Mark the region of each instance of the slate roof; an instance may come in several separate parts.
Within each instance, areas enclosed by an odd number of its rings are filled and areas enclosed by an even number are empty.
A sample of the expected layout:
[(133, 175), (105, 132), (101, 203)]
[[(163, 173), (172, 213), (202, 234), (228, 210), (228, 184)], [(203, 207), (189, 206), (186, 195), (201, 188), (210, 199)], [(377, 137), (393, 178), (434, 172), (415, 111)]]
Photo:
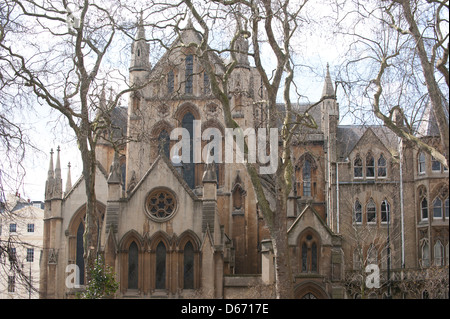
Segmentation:
[(398, 137), (388, 128), (384, 126), (380, 125), (342, 125), (337, 128), (337, 161), (343, 161), (347, 158), (350, 153), (354, 148), (358, 142), (368, 129), (371, 129), (375, 135), (376, 135), (386, 148), (394, 154), (397, 153), (398, 143)]

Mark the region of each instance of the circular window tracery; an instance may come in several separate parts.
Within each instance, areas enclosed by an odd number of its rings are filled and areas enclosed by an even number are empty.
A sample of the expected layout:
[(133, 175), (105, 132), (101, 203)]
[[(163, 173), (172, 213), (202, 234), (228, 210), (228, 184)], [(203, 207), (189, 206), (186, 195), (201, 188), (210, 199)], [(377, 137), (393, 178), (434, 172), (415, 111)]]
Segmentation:
[(162, 222), (172, 218), (177, 208), (177, 204), (175, 196), (170, 190), (166, 189), (158, 189), (151, 192), (148, 196), (146, 200), (145, 208), (148, 215), (151, 219), (160, 222)]

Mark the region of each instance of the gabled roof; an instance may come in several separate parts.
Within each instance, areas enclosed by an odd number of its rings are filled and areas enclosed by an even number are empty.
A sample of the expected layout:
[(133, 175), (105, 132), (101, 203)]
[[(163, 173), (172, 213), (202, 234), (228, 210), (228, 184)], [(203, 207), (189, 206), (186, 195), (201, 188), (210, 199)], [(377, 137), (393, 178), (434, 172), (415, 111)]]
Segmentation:
[(338, 126), (337, 131), (337, 160), (342, 161), (346, 159), (351, 152), (355, 149), (357, 145), (363, 137), (367, 134), (369, 130), (375, 135), (383, 146), (392, 154), (396, 154), (398, 145), (398, 139), (396, 135), (388, 128), (384, 126), (376, 125), (363, 126), (363, 125), (348, 125), (343, 126)]
[(309, 210), (312, 211), (312, 212), (315, 217), (331, 236), (335, 236), (335, 235), (329, 227), (323, 220), (314, 208), (309, 204), (308, 203), (297, 217), (293, 223), (289, 228), (287, 232), (288, 234), (294, 230), (299, 222), (303, 217), (305, 213)]
[(176, 178), (189, 195), (194, 201), (198, 201), (199, 199), (198, 198), (172, 164), (170, 160), (163, 154), (162, 153), (158, 155), (158, 156), (154, 163), (151, 166), (141, 179), (128, 195), (128, 199), (129, 199), (133, 196), (143, 183), (147, 177), (151, 174), (152, 171), (156, 169), (156, 168), (160, 162), (165, 164)]

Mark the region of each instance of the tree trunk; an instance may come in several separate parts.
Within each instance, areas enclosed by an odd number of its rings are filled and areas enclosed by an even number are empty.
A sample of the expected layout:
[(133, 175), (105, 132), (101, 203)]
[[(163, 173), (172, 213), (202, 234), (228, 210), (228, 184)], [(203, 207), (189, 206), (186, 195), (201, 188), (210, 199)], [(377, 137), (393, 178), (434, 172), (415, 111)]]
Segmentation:
[(86, 282), (90, 282), (90, 271), (94, 266), (98, 251), (99, 229), (99, 220), (96, 205), (95, 178), (96, 170), (95, 150), (88, 150), (86, 138), (83, 142), (79, 143), (82, 158), (83, 168), (83, 174), (85, 181), (85, 189), (87, 201), (86, 204), (85, 231), (83, 236), (84, 252), (84, 258), (86, 273)]

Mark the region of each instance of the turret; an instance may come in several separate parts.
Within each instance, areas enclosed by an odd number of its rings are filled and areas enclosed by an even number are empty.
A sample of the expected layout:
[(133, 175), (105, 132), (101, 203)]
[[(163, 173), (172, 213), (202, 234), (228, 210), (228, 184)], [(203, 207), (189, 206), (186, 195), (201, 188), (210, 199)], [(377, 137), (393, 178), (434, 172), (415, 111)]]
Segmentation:
[(141, 10), (141, 15), (138, 23), (136, 36), (134, 41), (132, 45), (131, 55), (131, 59), (129, 71), (131, 72), (136, 71), (150, 71), (151, 67), (149, 60), (150, 52), (150, 47), (146, 40), (145, 30), (143, 20), (143, 14)]

